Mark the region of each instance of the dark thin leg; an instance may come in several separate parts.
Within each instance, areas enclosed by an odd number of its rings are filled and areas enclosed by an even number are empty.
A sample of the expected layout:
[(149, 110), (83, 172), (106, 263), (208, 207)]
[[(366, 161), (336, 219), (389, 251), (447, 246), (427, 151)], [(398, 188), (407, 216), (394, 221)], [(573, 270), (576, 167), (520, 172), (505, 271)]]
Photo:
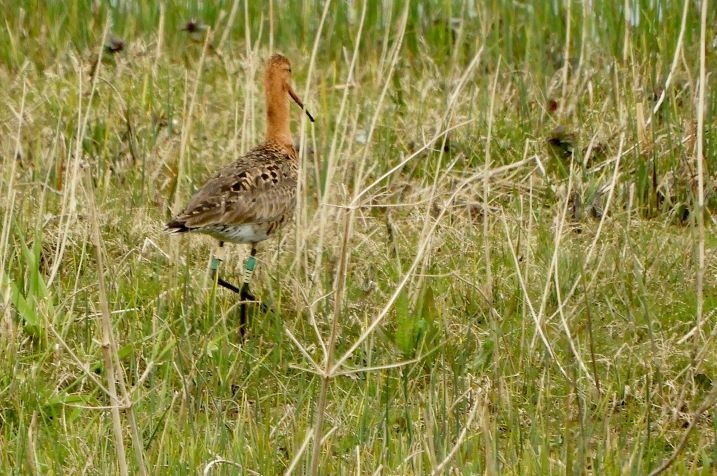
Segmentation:
[[(218, 276), (218, 271), (221, 259), (214, 257), (212, 260), (211, 269), (212, 277), (217, 280), (217, 284), (231, 291), (240, 295), (241, 302), (240, 305), (240, 327), (239, 327), (241, 339), (243, 340), (248, 320), (248, 308), (250, 303), (258, 301), (252, 293), (249, 285), (252, 274), (256, 264), (256, 259), (255, 257), (257, 252), (255, 244), (252, 244), (251, 252), (245, 263), (244, 280), (241, 289)], [(268, 312), (268, 307), (262, 302), (259, 309), (264, 313)], [(224, 242), (220, 241), (219, 246), (223, 248)]]
[[(217, 276), (219, 267), (221, 262), (221, 259), (213, 257), (211, 265), (211, 274), (212, 278), (216, 278), (219, 285), (229, 290), (238, 294), (240, 293), (240, 289), (234, 285), (228, 282), (222, 278)], [(224, 246), (224, 242), (220, 240), (219, 245), (220, 249)]]
[[(214, 257), (212, 260), (211, 269), (211, 274), (212, 278), (216, 278), (219, 285), (235, 293), (240, 294), (240, 288), (239, 288), (220, 277), (217, 276), (218, 272), (219, 266), (222, 260), (218, 258)], [(219, 247), (223, 249), (224, 241), (219, 241)]]
[[(215, 255), (212, 258), (210, 270), (211, 276), (213, 279), (217, 277), (220, 264), (222, 260)], [(218, 278), (218, 283), (223, 286), (224, 286), (222, 278)], [(223, 249), (224, 241), (219, 241), (219, 247)]]
[(245, 263), (244, 280), (241, 289), (240, 297), (245, 300), (254, 301), (256, 300), (250, 291), (249, 287), (249, 283), (255, 267), (256, 265), (256, 258), (255, 258), (257, 251), (255, 245), (252, 244), (250, 255), (247, 259)]
[(217, 284), (218, 284), (226, 289), (238, 294), (240, 293), (240, 288), (239, 288), (223, 279), (220, 276), (217, 280)]
[(248, 304), (257, 300), (250, 290), (249, 284), (256, 262), (255, 255), (256, 257), (256, 249), (255, 244), (252, 244), (251, 252), (245, 263), (245, 271), (244, 280), (240, 292), (240, 298), (242, 301), (240, 305), (240, 334), (242, 339), (244, 338), (245, 330), (248, 320)]

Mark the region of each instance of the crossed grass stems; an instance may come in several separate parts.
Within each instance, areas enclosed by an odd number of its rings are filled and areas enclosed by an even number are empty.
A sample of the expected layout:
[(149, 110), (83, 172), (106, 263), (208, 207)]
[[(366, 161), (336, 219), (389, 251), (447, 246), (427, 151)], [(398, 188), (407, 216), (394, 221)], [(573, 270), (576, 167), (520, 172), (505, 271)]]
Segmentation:
[[(318, 362), (286, 326), (283, 330), (304, 357), (309, 367), (291, 365), (300, 370), (317, 375), (321, 380), (313, 435), (308, 434), (289, 466), (286, 473), (292, 473), (312, 439), (311, 473), (316, 474), (319, 464), (320, 448), (328, 434), (323, 434), (323, 420), (326, 409), (326, 394), (331, 378), (404, 366), (424, 359), (425, 353), (407, 361), (371, 367), (347, 368), (346, 363), (383, 321), (408, 283), (415, 277), (419, 267), (424, 260), (435, 232), (449, 206), (444, 206), (434, 220), (426, 220), (413, 261), (383, 307), (349, 348), (338, 356), (334, 356), (346, 283), (346, 273), (351, 254), (349, 244), (356, 210), (364, 206), (363, 201), (369, 192), (425, 150), (440, 142), (452, 131), (467, 125), (471, 120), (449, 127), (455, 105), (471, 73), (480, 60), (482, 51), (479, 51), (465, 70), (450, 99), (442, 124), (443, 130), (427, 141), (423, 147), (404, 159), (393, 168), (354, 195), (348, 206), (332, 205), (343, 209), (342, 238), (334, 289), (334, 308), (328, 340), (323, 338), (314, 311), (316, 301), (310, 302), (303, 289), (299, 287), (309, 313), (309, 319), (322, 351), (324, 361)], [(624, 148), (625, 137), (621, 134), (617, 155), (602, 166), (613, 168), (609, 183), (604, 187), (608, 196), (594, 237), (589, 247), (584, 268), (594, 270), (591, 275), (581, 276), (574, 282), (565, 296), (559, 296), (558, 308), (550, 316), (546, 315), (546, 306), (552, 284), (559, 290), (557, 264), (564, 227), (568, 220), (568, 200), (564, 201), (555, 235), (554, 250), (540, 303), (529, 300), (525, 277), (521, 273), (515, 246), (511, 239), (505, 214), (500, 217), (526, 303), (540, 340), (562, 375), (577, 389), (575, 377), (569, 375), (553, 350), (543, 329), (554, 317), (558, 317), (570, 345), (570, 351), (584, 375), (600, 394), (600, 384), (595, 366), (595, 356), (591, 355), (592, 362), (586, 363), (580, 355), (564, 314), (565, 307), (581, 283), (588, 286), (595, 281), (600, 267), (600, 258), (596, 253), (599, 239), (614, 199), (614, 194), (621, 172), (621, 158), (631, 152), (634, 147)], [(484, 169), (464, 180), (444, 203), (449, 205), (464, 188), (479, 181), (483, 181), (483, 196), (487, 203), (492, 179), (531, 164), (542, 173), (545, 169), (538, 156), (529, 157), (508, 166), (491, 168), (490, 153), (494, 103), (498, 76), (496, 71), (491, 97)], [(481, 388), (475, 385), (472, 405), (465, 426), (444, 460), (434, 468), (433, 474), (441, 471), (463, 442), (465, 435), (483, 402), (478, 397)], [(398, 39), (388, 59), (390, 67), (368, 134), (369, 140), (375, 129), (378, 115), (395, 68), (405, 27), (405, 15)], [(698, 216), (700, 259), (698, 275), (698, 295), (702, 293), (700, 276), (704, 273), (704, 226), (702, 214), (704, 203), (704, 192), (700, 181)], [(684, 446), (697, 418), (695, 417), (671, 456), (652, 472), (656, 475), (670, 466)], [(713, 390), (705, 399), (695, 415), (699, 415), (715, 401), (717, 393)], [(704, 121), (704, 87), (702, 87), (699, 105), (698, 120)], [(361, 185), (367, 157), (363, 155), (356, 183)], [(659, 109), (664, 97), (663, 92), (647, 121), (647, 126)], [(436, 177), (430, 202), (437, 200), (437, 185), (442, 178)], [(351, 81), (356, 55), (354, 51), (346, 83)], [(327, 176), (331, 176), (335, 150), (332, 146)], [(688, 334), (697, 336), (702, 322), (698, 316), (696, 325)], [(347, 96), (345, 92), (337, 120), (341, 122)], [(704, 85), (704, 48), (702, 49), (701, 85)], [(666, 90), (676, 66), (677, 52), (667, 82)], [(316, 50), (313, 51), (309, 71), (309, 78), (313, 69)], [(447, 177), (454, 163), (445, 168), (443, 178)], [(567, 196), (574, 185), (570, 173)], [(490, 246), (486, 239), (485, 254), (489, 256)], [(565, 80), (563, 95), (566, 95), (568, 81)], [(681, 40), (676, 49), (681, 49)], [(487, 281), (492, 280), (488, 272)], [(360, 41), (359, 29), (357, 48)]]
[[(356, 210), (364, 206), (364, 200), (376, 186), (414, 158), (421, 152), (439, 142), (447, 133), (469, 124), (465, 122), (449, 127), (443, 126), (443, 130), (426, 143), (422, 149), (402, 160), (400, 164), (355, 194), (349, 205), (334, 205), (343, 209), (343, 223), (339, 229), (342, 234), (342, 244), (335, 288), (332, 292), (334, 296), (334, 313), (331, 319), (331, 332), (328, 339), (324, 339), (316, 323), (313, 303), (308, 302), (308, 297), (301, 291), (310, 314), (310, 320), (320, 344), (324, 357), (322, 362), (317, 362), (302, 343), (285, 327), (285, 332), (302, 354), (308, 363), (308, 367), (295, 366), (300, 369), (317, 375), (321, 378), (320, 399), (317, 405), (318, 417), (312, 434), (308, 433), (304, 443), (293, 459), (288, 472), (294, 470), (312, 439), (314, 446), (314, 454), (312, 458), (312, 468), (318, 467), (319, 461), (317, 452), (328, 435), (323, 432), (322, 421), (326, 408), (326, 396), (325, 392), (331, 379), (339, 376), (402, 366), (422, 359), (425, 354), (410, 360), (379, 366), (349, 369), (345, 364), (351, 356), (380, 324), (389, 312), (400, 293), (415, 276), (420, 265), (425, 258), (436, 228), (443, 218), (447, 207), (442, 207), (441, 212), (434, 220), (426, 220), (413, 261), (382, 309), (370, 322), (368, 326), (344, 353), (335, 357), (335, 347), (344, 295), (346, 274), (350, 257), (350, 242)], [(136, 426), (133, 407), (127, 391), (124, 387), (120, 361), (116, 358), (117, 348), (114, 340), (104, 287), (101, 283), (100, 288), (103, 333), (103, 353), (108, 371), (108, 384), (106, 388), (93, 378), (100, 388), (110, 396), (114, 433), (121, 473), (127, 474), (119, 410), (127, 411), (133, 444), (141, 473), (146, 474), (145, 466), (141, 453), (142, 445), (135, 443), (141, 438)], [(568, 294), (562, 297), (557, 311), (551, 316), (544, 315), (547, 294), (544, 294), (540, 303), (530, 303), (523, 279), (519, 273), (520, 283), (523, 288), (530, 314), (535, 323), (541, 339), (550, 355), (564, 376), (569, 377), (555, 355), (550, 349), (550, 343), (542, 333), (542, 329), (552, 317), (559, 317), (566, 331), (574, 355), (579, 358), (562, 312), (565, 304), (577, 287), (577, 282)], [(483, 180), (485, 195), (490, 191), (491, 180), (512, 170), (513, 166), (524, 166), (532, 164), (538, 169), (542, 168), (539, 157), (530, 157), (506, 167), (490, 168), (490, 153), (486, 158), (486, 167), (464, 181), (446, 203), (450, 203), (462, 188)], [(599, 259), (595, 257), (596, 244), (612, 202), (612, 194), (620, 171), (621, 159), (627, 152), (622, 150), (622, 138), (619, 153), (608, 164), (614, 168), (605, 212), (599, 224), (598, 231), (590, 247), (586, 264), (594, 263), (595, 274), (599, 266)], [(545, 287), (546, 291), (550, 288), (550, 281), (559, 279), (554, 265), (561, 245), (560, 233), (556, 231), (551, 272), (546, 277)], [(597, 374), (591, 371), (590, 366), (579, 359), (581, 370), (599, 390)], [(475, 403), (471, 409), (464, 429), (469, 427), (480, 407), (480, 399), (475, 399)], [(99, 276), (104, 276), (101, 258), (101, 242), (94, 240), (98, 256)], [(520, 272), (514, 244), (509, 242), (516, 270)], [(510, 240), (506, 217), (501, 215), (501, 222), (504, 228), (506, 239)], [(567, 201), (561, 213), (560, 227), (566, 222)], [(689, 334), (696, 336), (700, 335), (699, 321)], [(448, 456), (452, 456), (463, 440), (461, 436)], [(702, 249), (701, 259), (703, 264), (704, 256), (704, 231), (702, 231), (701, 245)], [(383, 90), (376, 114), (380, 111), (387, 86)], [(703, 403), (714, 402), (714, 390)], [(369, 131), (369, 137), (375, 128), (376, 115)], [(450, 118), (453, 109), (447, 108), (446, 118)], [(79, 173), (78, 169), (73, 169), (70, 173), (77, 177)], [(487, 148), (491, 141), (490, 131), (486, 139)], [(485, 241), (486, 253), (490, 253), (490, 245)], [(437, 178), (434, 184), (434, 192), (441, 179)], [(684, 435), (686, 439), (693, 426), (691, 425)], [(95, 233), (99, 239), (99, 227), (96, 225)], [(314, 64), (315, 50), (311, 60), (311, 69)], [(451, 169), (451, 165), (444, 170), (446, 175)], [(391, 65), (395, 65), (396, 56), (393, 56)], [(363, 174), (356, 182), (362, 184)], [(699, 103), (704, 107), (704, 95)], [(492, 107), (488, 117), (493, 118)], [(480, 393), (480, 388), (475, 386), (476, 393)], [(91, 106), (88, 102), (87, 117)], [(366, 163), (366, 157), (362, 158), (362, 164)], [(115, 381), (121, 384), (115, 389)], [(594, 276), (586, 281), (592, 282)], [(461, 91), (457, 88), (454, 95)], [(93, 223), (98, 224), (95, 216)], [(88, 187), (85, 192), (91, 194)], [(89, 196), (90, 203), (94, 203)], [(400, 49), (397, 45), (396, 52)]]

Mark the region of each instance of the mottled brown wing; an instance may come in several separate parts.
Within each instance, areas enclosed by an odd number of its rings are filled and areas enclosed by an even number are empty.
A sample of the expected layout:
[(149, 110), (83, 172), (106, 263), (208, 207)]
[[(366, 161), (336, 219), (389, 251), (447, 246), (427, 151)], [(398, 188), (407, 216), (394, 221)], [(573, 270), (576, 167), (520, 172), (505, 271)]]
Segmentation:
[[(187, 207), (168, 224), (170, 228), (177, 225), (190, 229), (200, 228), (214, 224), (233, 225), (268, 222), (277, 220), (288, 214), (294, 214), (297, 175), (296, 164), (289, 155), (272, 149), (267, 152), (260, 147), (251, 151), (236, 162), (222, 169), (208, 180), (191, 199)], [(267, 153), (271, 154), (271, 160), (267, 160)]]

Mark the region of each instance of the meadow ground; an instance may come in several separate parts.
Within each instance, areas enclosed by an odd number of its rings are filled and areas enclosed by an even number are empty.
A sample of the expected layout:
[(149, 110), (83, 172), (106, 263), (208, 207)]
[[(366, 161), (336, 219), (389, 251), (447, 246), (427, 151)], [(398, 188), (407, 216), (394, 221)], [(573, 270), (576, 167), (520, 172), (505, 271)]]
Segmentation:
[[(717, 371), (717, 254), (714, 233), (717, 95), (712, 93), (717, 52), (717, 9), (700, 2), (658, 0), (513, 2), (508, 0), (408, 2), (88, 2), (1, 2), (5, 16), (0, 35), (0, 220), (0, 466), (3, 474), (644, 474), (665, 469), (669, 474), (714, 474), (717, 466), (714, 411)], [(318, 121), (312, 126), (295, 107), (293, 128), (303, 161), (296, 224), (260, 247), (253, 289), (272, 312), (254, 311), (245, 343), (239, 340), (237, 297), (213, 285), (206, 270), (216, 242), (202, 236), (164, 236), (163, 224), (211, 173), (261, 140), (265, 123), (261, 71), (270, 51), (281, 51), (292, 60), (296, 89)], [(247, 249), (232, 245), (223, 272), (238, 281)]]

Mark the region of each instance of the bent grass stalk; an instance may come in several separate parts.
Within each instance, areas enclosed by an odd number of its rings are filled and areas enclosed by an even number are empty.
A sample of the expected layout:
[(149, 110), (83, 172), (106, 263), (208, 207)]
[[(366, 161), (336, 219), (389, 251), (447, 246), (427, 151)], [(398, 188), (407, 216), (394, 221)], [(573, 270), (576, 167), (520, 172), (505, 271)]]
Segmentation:
[[(133, 452), (138, 428), (148, 471), (267, 474), (300, 473), (403, 474), (584, 472), (588, 466), (603, 474), (711, 471), (714, 424), (706, 417), (715, 400), (715, 302), (710, 208), (714, 203), (709, 173), (710, 86), (696, 66), (709, 35), (696, 35), (702, 12), (688, 1), (643, 3), (639, 23), (625, 17), (625, 2), (515, 8), (514, 2), (412, 2), (396, 66), (397, 35), (406, 5), (341, 2), (326, 4), (228, 2), (223, 12), (215, 6), (138, 6), (142, 18), (132, 19), (132, 8), (69, 2), (61, 8), (50, 4), (7, 12), (6, 28), (0, 31), (0, 75), (8, 86), (0, 91), (1, 162), (0, 275), (1, 352), (0, 391), (0, 467), (22, 472), (120, 472), (112, 410), (118, 408), (128, 473), (141, 471)], [(183, 276), (168, 268), (175, 245), (160, 234), (163, 213), (171, 207), (178, 155), (184, 154), (179, 189), (253, 144), (263, 119), (254, 80), (269, 49), (291, 57), (322, 126), (302, 131), (302, 176), (296, 232), (274, 247), (257, 281), (275, 287), (279, 313), (252, 323), (252, 338), (239, 348), (231, 331), (234, 299), (217, 299), (216, 323), (205, 319), (205, 282), (198, 283), (209, 241), (187, 241)], [(546, 132), (559, 123), (574, 132), (581, 168), (555, 179), (545, 148)], [(220, 57), (208, 52), (199, 71), (203, 45), (180, 30), (190, 17), (212, 26)], [(433, 326), (407, 354), (402, 324), (413, 316), (429, 316)], [(112, 35), (125, 40), (125, 51), (105, 58), (91, 77), (88, 73), (100, 40)], [(600, 215), (574, 218), (566, 207), (566, 189), (587, 204), (598, 196)], [(46, 327), (38, 342), (22, 312)], [(104, 291), (98, 290), (96, 254), (101, 254)], [(424, 287), (440, 297), (424, 308)], [(114, 365), (115, 398), (108, 387), (109, 365)], [(681, 203), (694, 221), (681, 221)], [(107, 32), (106, 12), (116, 20)], [(37, 41), (39, 30), (52, 42)], [(194, 112), (187, 117), (196, 88)]]
[[(326, 350), (324, 365), (324, 374), (320, 382), (319, 399), (317, 404), (313, 434), (313, 443), (310, 474), (314, 475), (318, 474), (320, 452), (322, 440), (322, 427), (326, 409), (326, 397), (333, 374), (334, 365), (333, 361), (340, 316), (343, 308), (343, 298), (346, 282), (346, 271), (350, 257), (349, 242), (355, 207), (351, 207), (345, 211), (344, 219), (342, 245), (339, 257), (338, 273), (335, 278), (335, 302), (331, 325), (331, 332), (328, 344), (325, 346)], [(406, 2), (393, 48), (388, 72), (381, 92), (368, 130), (366, 143), (370, 144), (378, 122), (382, 109), (398, 60), (406, 29), (410, 4)], [(369, 147), (366, 147), (359, 162), (357, 177), (362, 178), (368, 154)], [(356, 186), (360, 186), (360, 179)]]

